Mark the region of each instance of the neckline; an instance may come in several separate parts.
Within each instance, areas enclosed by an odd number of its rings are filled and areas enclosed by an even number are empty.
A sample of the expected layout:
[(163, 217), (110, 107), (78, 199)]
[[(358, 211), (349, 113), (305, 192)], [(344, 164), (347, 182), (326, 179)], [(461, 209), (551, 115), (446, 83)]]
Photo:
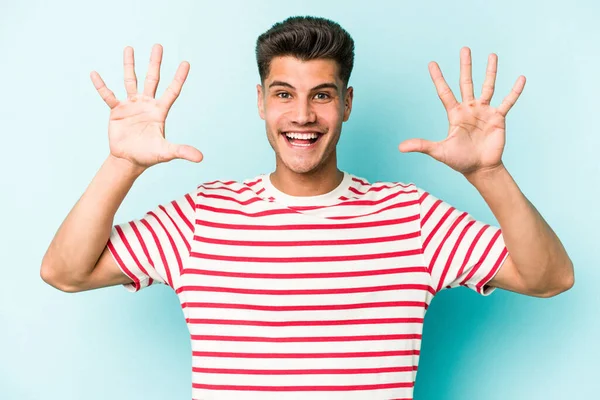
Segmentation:
[(342, 171), (344, 175), (342, 180), (338, 186), (328, 193), (314, 196), (292, 196), (282, 192), (273, 186), (270, 177), (271, 173), (262, 175), (262, 180), (264, 191), (261, 196), (265, 198), (273, 198), (275, 202), (283, 204), (287, 206), (322, 206), (334, 204), (340, 201), (340, 197), (347, 193), (348, 189), (351, 185), (352, 178), (350, 174), (344, 171)]

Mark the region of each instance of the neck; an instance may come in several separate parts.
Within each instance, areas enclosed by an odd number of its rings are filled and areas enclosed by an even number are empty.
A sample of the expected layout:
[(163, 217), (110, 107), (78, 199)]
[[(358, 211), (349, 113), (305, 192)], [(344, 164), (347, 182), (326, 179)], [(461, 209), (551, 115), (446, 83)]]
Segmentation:
[(276, 170), (270, 176), (272, 185), (278, 190), (288, 195), (297, 197), (312, 196), (316, 196), (328, 193), (335, 189), (343, 181), (344, 173), (339, 170), (334, 156), (333, 161), (316, 170), (305, 173), (296, 173), (287, 168), (280, 160), (277, 160)]

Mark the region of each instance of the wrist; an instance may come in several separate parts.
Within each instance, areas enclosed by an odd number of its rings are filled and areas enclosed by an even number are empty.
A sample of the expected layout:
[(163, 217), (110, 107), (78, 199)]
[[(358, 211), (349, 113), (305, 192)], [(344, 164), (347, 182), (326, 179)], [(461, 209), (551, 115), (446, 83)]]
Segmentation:
[(135, 164), (127, 159), (117, 157), (111, 154), (110, 153), (105, 162), (113, 170), (117, 172), (122, 176), (131, 177), (129, 178), (135, 179), (141, 175), (145, 170), (146, 168)]
[(500, 162), (497, 166), (481, 168), (475, 171), (465, 174), (464, 175), (467, 180), (477, 188), (479, 188), (493, 183), (503, 179), (509, 173), (502, 162)]

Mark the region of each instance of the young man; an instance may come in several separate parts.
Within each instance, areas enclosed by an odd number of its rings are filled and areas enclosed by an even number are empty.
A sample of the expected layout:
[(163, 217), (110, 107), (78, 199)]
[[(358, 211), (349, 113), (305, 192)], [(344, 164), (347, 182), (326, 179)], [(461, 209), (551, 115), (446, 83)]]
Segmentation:
[(497, 56), (490, 55), (481, 98), (474, 99), (469, 48), (461, 49), (460, 89), (463, 103), (457, 102), (435, 62), (428, 69), (449, 116), (449, 137), (438, 143), (413, 138), (400, 145), (400, 152), (420, 151), (462, 173), (482, 194), (503, 230), (477, 221), (411, 184), (377, 182), (373, 184), (336, 168), (336, 144), (352, 110), (353, 88), (348, 86), (354, 55), (353, 39), (337, 24), (323, 18), (292, 18), (277, 24), (258, 38), (256, 51), (261, 83), (257, 85), (258, 109), (276, 158), (276, 171), (241, 182), (218, 181), (202, 184), (180, 199), (158, 207), (141, 219), (112, 227), (114, 215), (136, 178), (152, 165), (178, 158), (200, 163), (203, 154), (191, 146), (171, 144), (164, 139), (164, 122), (186, 79), (190, 66), (183, 62), (163, 97), (155, 99), (163, 48), (154, 46), (142, 95), (138, 93), (132, 48), (124, 51), (126, 100), (118, 101), (95, 71), (91, 80), (111, 110), (109, 129), (110, 155), (58, 231), (42, 262), (41, 275), (44, 280), (62, 291), (75, 292), (123, 283), (132, 292), (156, 283), (168, 284), (178, 295), (191, 334), (193, 355), (192, 390), (194, 399), (280, 399), (284, 398), (363, 399), (412, 398), (425, 312), (434, 295), (446, 287), (465, 286), (486, 295), (496, 287), (541, 298), (555, 295), (573, 286), (573, 265), (556, 235), (520, 191), (501, 161), (505, 140), (505, 117), (524, 87), (525, 77), (519, 77), (511, 93), (497, 109), (490, 106), (496, 74)]

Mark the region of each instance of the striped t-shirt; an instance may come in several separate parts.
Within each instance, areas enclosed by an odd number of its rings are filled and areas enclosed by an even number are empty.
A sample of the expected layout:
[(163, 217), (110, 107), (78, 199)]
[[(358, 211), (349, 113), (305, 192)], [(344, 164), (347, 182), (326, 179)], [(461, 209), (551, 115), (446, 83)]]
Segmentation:
[(141, 219), (114, 226), (108, 246), (119, 267), (134, 281), (126, 287), (133, 292), (156, 283), (169, 284), (178, 297), (192, 338), (192, 399), (412, 399), (421, 345), (423, 321), (428, 305), (437, 292), (448, 287), (465, 286), (485, 295), (494, 289), (486, 286), (508, 255), (499, 229), (477, 221), (412, 184), (381, 182), (371, 183), (345, 172), (342, 183), (328, 194), (310, 197), (293, 197), (276, 190), (266, 174), (243, 182), (217, 181), (206, 183), (180, 199), (156, 208)]

